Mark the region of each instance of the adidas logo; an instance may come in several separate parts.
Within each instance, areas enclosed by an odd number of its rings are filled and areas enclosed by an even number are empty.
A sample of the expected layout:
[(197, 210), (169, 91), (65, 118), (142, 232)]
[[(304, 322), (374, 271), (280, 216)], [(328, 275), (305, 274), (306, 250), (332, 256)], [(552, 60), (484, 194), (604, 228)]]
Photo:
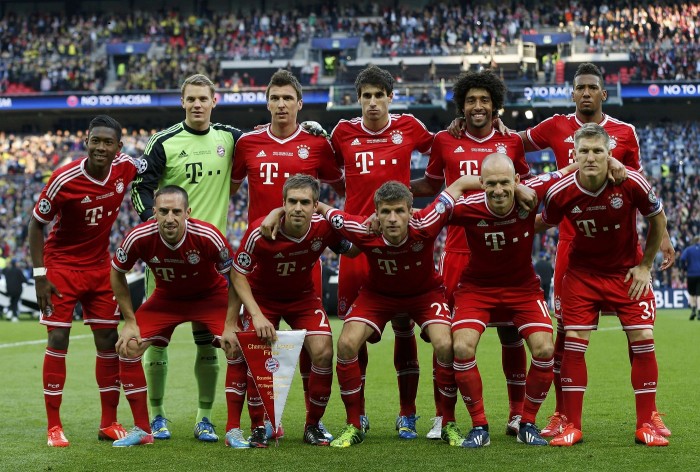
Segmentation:
[(148, 262), (156, 264), (160, 263), (160, 260), (156, 257), (158, 256), (155, 256)]
[(358, 138), (356, 138), (351, 142), (351, 146), (356, 146), (361, 145), (361, 144)]
[(183, 158), (189, 157), (188, 156), (188, 155), (185, 150), (182, 150), (180, 154), (179, 153), (178, 157)]
[(280, 252), (276, 254), (272, 257), (275, 258), (284, 258), (284, 255)]
[(82, 198), (81, 204), (82, 202), (83, 204), (92, 202), (92, 201), (89, 196), (85, 196), (83, 200)]
[(569, 444), (572, 444), (574, 439), (574, 433), (570, 433), (566, 435), (563, 438), (564, 441)]
[(566, 143), (574, 143), (574, 139), (573, 136), (571, 136), (567, 137), (564, 141)]
[(578, 206), (575, 206), (571, 211), (572, 214), (578, 214), (582, 213), (582, 212)]
[(382, 254), (382, 251), (378, 248), (376, 248), (372, 250), (372, 253)]
[(486, 221), (482, 219), (477, 225), (479, 227), (487, 227), (488, 225), (488, 223), (484, 222)]
[(457, 147), (454, 151), (454, 153), (463, 153), (465, 152), (462, 146), (461, 145)]
[(265, 154), (264, 150), (262, 150), (255, 156), (258, 157), (266, 157), (266, 152)]

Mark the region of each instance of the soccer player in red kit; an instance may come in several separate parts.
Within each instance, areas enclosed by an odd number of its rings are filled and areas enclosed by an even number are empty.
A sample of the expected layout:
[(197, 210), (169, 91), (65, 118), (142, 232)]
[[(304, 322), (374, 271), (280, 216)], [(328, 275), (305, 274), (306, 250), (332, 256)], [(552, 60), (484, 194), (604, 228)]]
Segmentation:
[[(336, 162), (333, 149), (326, 137), (314, 135), (298, 123), (297, 116), (303, 105), (301, 84), (293, 74), (281, 69), (272, 75), (266, 91), (267, 107), (271, 114), (271, 126), (244, 134), (236, 143), (232, 173), (231, 192), (235, 194), (247, 176), (248, 182), (248, 222), (253, 222), (279, 207), (282, 196), (283, 185), (289, 177), (299, 173), (311, 175), (333, 186), (340, 195), (344, 195), (343, 173)], [(300, 355), (300, 368), (307, 412), (311, 406), (309, 402), (309, 381), (311, 370), (311, 359), (305, 348)], [(319, 263), (314, 270), (314, 284), (318, 296), (322, 298), (321, 267)], [(252, 414), (262, 413), (262, 400), (253, 400), (250, 405)], [(252, 382), (248, 387), (249, 401), (259, 396)], [(325, 430), (321, 422), (321, 429)]]
[[(626, 334), (632, 353), (631, 379), (635, 395), (637, 423), (636, 441), (652, 446), (667, 446), (669, 441), (657, 432), (652, 419), (656, 416), (655, 403), (658, 370), (654, 349), (655, 298), (651, 286), (651, 269), (666, 226), (666, 218), (661, 205), (647, 181), (637, 171), (629, 170), (627, 179), (619, 185), (612, 185), (607, 179), (610, 137), (601, 125), (587, 123), (573, 135), (579, 170), (556, 184), (547, 192), (542, 220), (546, 225), (557, 225), (566, 217), (575, 230), (561, 292), (563, 325), (566, 335), (561, 371), (564, 413), (569, 422), (549, 444), (555, 446), (572, 446), (583, 439), (581, 418), (584, 394), (587, 386), (587, 372), (585, 358), (591, 331), (596, 329), (600, 309), (610, 307), (615, 311)], [(638, 210), (649, 223), (645, 249), (641, 251), (636, 228)]]
[[(548, 148), (553, 149), (558, 169), (563, 168), (576, 161), (574, 146), (574, 134), (584, 123), (596, 123), (603, 127), (611, 138), (609, 147), (612, 155), (616, 160), (610, 164), (620, 169), (620, 164), (642, 173), (638, 138), (634, 126), (603, 113), (602, 104), (607, 98), (602, 71), (592, 63), (583, 63), (578, 68), (574, 76), (572, 98), (576, 105), (575, 113), (564, 115), (556, 114), (524, 132), (519, 133), (524, 140), (526, 152)], [(565, 218), (559, 227), (559, 240), (556, 253), (554, 283), (555, 317), (561, 320), (561, 300), (562, 280), (568, 264), (570, 248), (575, 232), (571, 223)], [(548, 424), (542, 431), (543, 436), (553, 436), (558, 433), (562, 424), (561, 412), (562, 404), (560, 372), (561, 360), (564, 349), (564, 332), (561, 323), (557, 322), (557, 333), (555, 345), (555, 386), (556, 402), (555, 411)], [(661, 247), (665, 258), (662, 269), (670, 268), (675, 258), (675, 252), (666, 233)]]
[[(459, 138), (455, 138), (447, 131), (440, 131), (435, 136), (429, 161), (424, 177), (411, 181), (411, 190), (415, 196), (431, 196), (437, 194), (444, 184), (449, 185), (464, 175), (480, 176), (481, 164), (485, 157), (496, 152), (508, 155), (513, 160), (516, 171), (522, 180), (530, 175), (530, 170), (526, 161), (522, 138), (516, 134), (501, 134), (494, 129), (493, 120), (503, 106), (507, 90), (504, 82), (489, 69), (478, 72), (467, 72), (459, 77), (453, 87), (453, 101), (466, 122)], [(502, 347), (502, 364), (507, 384), (510, 410), (505, 434), (517, 435), (525, 394), (525, 383), (527, 358), (522, 339), (513, 325), (512, 320), (502, 320), (492, 317), (489, 325), (497, 328)], [(454, 294), (463, 268), (468, 264), (470, 253), (464, 230), (456, 226), (448, 226), (445, 249), (441, 256), (439, 268), (445, 284), (448, 303), (452, 308), (454, 304)], [(427, 438), (439, 440), (442, 419), (439, 410)]]
[[(344, 448), (363, 442), (365, 434), (361, 419), (363, 401), (362, 376), (358, 359), (359, 348), (368, 341), (377, 343), (387, 322), (396, 317), (411, 319), (419, 325), (432, 344), (437, 357), (436, 379), (441, 393), (441, 408), (446, 424), (443, 428), (443, 438), (452, 445), (459, 445), (463, 441), (455, 423), (454, 413), (456, 400), (456, 389), (452, 367), (452, 347), (450, 331), (450, 310), (445, 301), (442, 280), (435, 270), (433, 260), (433, 244), (449, 215), (454, 200), (444, 192), (429, 206), (411, 216), (412, 196), (406, 185), (396, 181), (388, 181), (375, 192), (374, 200), (382, 234), (369, 233), (363, 223), (365, 217), (344, 212), (319, 202), (318, 209), (335, 229), (364, 252), (368, 261), (369, 272), (357, 297), (348, 311), (338, 343), (337, 362), (336, 367), (341, 396), (346, 408), (347, 423), (338, 437), (331, 442), (331, 446)], [(401, 413), (415, 416), (415, 410)]]
[[(324, 218), (316, 213), (320, 190), (320, 183), (308, 174), (295, 174), (285, 182), (283, 190), (283, 208), (275, 213), (282, 218), (275, 241), (262, 237), (260, 227), (263, 217), (251, 222), (234, 259), (234, 269), (247, 276), (256, 301), (266, 318), (277, 328), (281, 319), (285, 320), (292, 329), (306, 329), (305, 347), (311, 356), (311, 371), (309, 379), (309, 402), (304, 431), (304, 442), (314, 445), (327, 446), (330, 441), (319, 426), (331, 393), (333, 348), (331, 328), (321, 300), (316, 291), (312, 277), (322, 252), (329, 247), (337, 253), (356, 255), (360, 251), (335, 232)], [(262, 414), (252, 417), (253, 434), (250, 441), (254, 447), (264, 447), (267, 443)], [(230, 410), (228, 430), (235, 427), (240, 428), (240, 408), (238, 418), (232, 418)], [(244, 365), (240, 376), (247, 375)], [(242, 405), (242, 398), (237, 398), (238, 402)]]
[[(515, 201), (515, 190), (521, 180), (510, 157), (500, 153), (487, 155), (482, 164), (480, 181), (483, 191), (460, 198), (455, 205), (450, 224), (457, 225), (465, 233), (468, 245), (473, 251), (461, 275), (458, 288), (454, 294), (454, 317), (452, 321), (455, 378), (474, 425), (461, 446), (469, 448), (478, 448), (490, 445), (488, 425), (484, 407), (482, 382), (475, 357), (480, 338), (487, 325), (494, 319), (511, 321), (527, 343), (532, 355), (530, 368), (525, 379), (524, 401), (517, 427), (517, 441), (529, 445), (547, 445), (535, 425), (535, 417), (552, 383), (553, 351), (551, 318), (531, 259), (536, 213), (519, 208)], [(536, 192), (539, 200), (550, 186), (561, 177), (560, 173), (539, 175), (524, 184)]]
[[(367, 217), (374, 213), (375, 207), (371, 197), (382, 184), (390, 180), (396, 180), (409, 186), (411, 155), (414, 150), (429, 154), (432, 144), (433, 136), (418, 119), (409, 114), (389, 114), (389, 107), (393, 98), (393, 78), (390, 73), (371, 64), (359, 73), (355, 81), (357, 96), (362, 109), (362, 116), (351, 120), (341, 120), (333, 130), (331, 139), (339, 164), (345, 171), (346, 190), (345, 211), (351, 214)], [(412, 324), (409, 319), (399, 319), (391, 322), (395, 335), (394, 362), (398, 380), (401, 411), (396, 424), (400, 438), (413, 439), (417, 438), (415, 408), (419, 374), (416, 343)], [(340, 258), (338, 290), (338, 316), (344, 319), (369, 271), (366, 257), (361, 255), (354, 259)], [(367, 362), (366, 345), (360, 350), (360, 367), (364, 378)], [(369, 425), (363, 408), (363, 420), (365, 428)]]
[[(98, 439), (117, 440), (127, 433), (117, 421), (117, 409), (120, 392), (119, 367), (115, 347), (119, 314), (109, 283), (109, 243), (112, 226), (117, 217), (128, 186), (140, 170), (140, 162), (120, 153), (122, 127), (117, 121), (107, 115), (100, 115), (91, 120), (85, 144), (89, 156), (74, 161), (55, 170), (37, 201), (28, 229), (38, 305), (41, 312), (40, 323), (48, 327), (48, 343), (44, 358), (43, 373), (44, 395), (48, 420), (48, 446), (65, 447), (70, 445), (64, 434), (59, 412), (66, 378), (66, 359), (74, 308), (78, 301), (82, 303), (84, 323), (91, 327), (97, 352), (95, 369), (102, 410)], [(54, 220), (55, 224), (45, 241), (44, 228)]]
[[(116, 344), (119, 353), (120, 373), (124, 390), (134, 417), (134, 427), (127, 436), (114, 442), (114, 447), (127, 447), (153, 443), (147, 408), (147, 385), (141, 358), (149, 345), (156, 340), (167, 346), (174, 330), (181, 323), (195, 321), (202, 323), (218, 340), (224, 332), (225, 322), (230, 313), (237, 313), (243, 300), (250, 312), (259, 335), (269, 339), (274, 338), (274, 328), (264, 319), (253, 299), (245, 277), (232, 277), (229, 283), (224, 275), (230, 272), (232, 263), (232, 250), (225, 238), (213, 224), (189, 218), (191, 212), (186, 191), (177, 185), (163, 186), (156, 192), (154, 206), (155, 219), (138, 225), (127, 235), (112, 260), (111, 284), (125, 321)], [(156, 287), (151, 297), (134, 312), (125, 275), (139, 259), (148, 265), (154, 275)]]

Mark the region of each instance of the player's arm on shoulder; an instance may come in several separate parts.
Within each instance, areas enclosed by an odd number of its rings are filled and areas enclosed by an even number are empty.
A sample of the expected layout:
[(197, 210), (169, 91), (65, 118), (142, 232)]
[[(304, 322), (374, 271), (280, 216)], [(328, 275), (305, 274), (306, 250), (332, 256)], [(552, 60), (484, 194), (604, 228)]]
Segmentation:
[(618, 160), (614, 157), (610, 156), (608, 160), (608, 180), (613, 183), (617, 185), (627, 179), (627, 168)]
[(165, 167), (167, 158), (162, 143), (158, 142), (153, 136), (146, 147), (146, 152), (141, 158), (141, 171), (132, 184), (131, 195), (133, 206), (142, 221), (146, 221), (153, 216), (154, 192), (157, 188)]
[(466, 192), (473, 190), (481, 190), (482, 188), (479, 176), (471, 175), (463, 175), (444, 190), (456, 201)]
[(424, 176), (410, 181), (410, 189), (414, 197), (420, 197), (433, 196), (440, 192), (444, 183), (444, 179), (434, 179), (425, 175)]
[(546, 223), (544, 221), (541, 213), (536, 214), (535, 223), (535, 232), (538, 233), (543, 232), (553, 227), (553, 226)]
[(278, 207), (280, 208), (273, 209), (263, 220), (260, 225), (260, 230), (262, 235), (267, 239), (275, 240), (278, 231), (281, 225), (281, 219), (285, 212), (284, 207)]
[(651, 272), (656, 254), (658, 252), (666, 227), (667, 219), (662, 209), (659, 213), (647, 218), (649, 225), (643, 256), (641, 262), (636, 266), (631, 268), (626, 275), (625, 282), (632, 280), (628, 292), (630, 299), (637, 300), (642, 296), (649, 292), (652, 278)]
[(51, 301), (51, 295), (55, 294), (62, 299), (62, 294), (49, 279), (50, 273), (44, 268), (44, 230), (46, 225), (38, 220), (33, 216), (31, 216), (28, 228), (28, 235), (32, 265), (34, 270), (35, 288), (38, 306), (41, 312), (46, 314), (54, 310)]

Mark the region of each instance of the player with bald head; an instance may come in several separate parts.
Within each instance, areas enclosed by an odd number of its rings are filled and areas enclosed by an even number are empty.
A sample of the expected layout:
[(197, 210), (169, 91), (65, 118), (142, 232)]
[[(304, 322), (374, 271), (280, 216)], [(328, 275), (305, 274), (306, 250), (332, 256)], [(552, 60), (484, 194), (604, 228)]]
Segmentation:
[[(458, 288), (454, 294), (454, 316), (452, 322), (455, 379), (472, 419), (473, 426), (462, 445), (471, 449), (490, 445), (489, 428), (483, 404), (482, 383), (475, 357), (481, 335), (492, 318), (510, 319), (520, 335), (525, 339), (532, 357), (525, 384), (525, 399), (517, 435), (517, 441), (529, 445), (546, 445), (535, 424), (536, 415), (549, 390), (553, 375), (553, 350), (551, 318), (531, 260), (536, 211), (528, 211), (516, 205), (515, 191), (521, 180), (510, 157), (501, 153), (491, 153), (483, 160), (479, 179), (483, 192), (458, 199), (449, 224), (462, 226), (472, 252), (468, 263), (462, 272)], [(536, 191), (539, 200), (545, 195), (546, 190), (562, 177), (563, 172), (553, 172), (530, 179), (524, 185)]]

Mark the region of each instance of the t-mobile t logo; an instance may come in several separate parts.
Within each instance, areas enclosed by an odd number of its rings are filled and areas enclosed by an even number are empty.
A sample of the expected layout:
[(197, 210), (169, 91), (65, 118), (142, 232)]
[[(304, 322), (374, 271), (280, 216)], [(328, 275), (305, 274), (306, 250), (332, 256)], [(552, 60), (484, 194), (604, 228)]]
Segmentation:
[(359, 152), (355, 154), (356, 166), (361, 169), (360, 174), (366, 174), (370, 173), (369, 167), (374, 166), (373, 152)]
[(278, 163), (266, 162), (268, 163), (260, 163), (260, 177), (264, 179), (263, 182), (264, 185), (272, 185), (273, 183), (272, 179), (278, 177)]
[(91, 226), (98, 225), (97, 220), (101, 219), (103, 215), (103, 207), (100, 206), (95, 208), (87, 209), (85, 219), (88, 223), (87, 224)]
[(491, 247), (491, 251), (500, 251), (502, 246), (505, 244), (505, 237), (503, 232), (497, 232), (495, 233), (485, 233), (484, 235), (487, 247)]
[(479, 175), (479, 168), (477, 160), (467, 160), (465, 161), (459, 161), (460, 176), (469, 175)]
[(595, 220), (592, 219), (588, 220), (577, 220), (576, 223), (580, 231), (583, 232), (586, 237), (593, 238), (597, 230), (595, 226)]

